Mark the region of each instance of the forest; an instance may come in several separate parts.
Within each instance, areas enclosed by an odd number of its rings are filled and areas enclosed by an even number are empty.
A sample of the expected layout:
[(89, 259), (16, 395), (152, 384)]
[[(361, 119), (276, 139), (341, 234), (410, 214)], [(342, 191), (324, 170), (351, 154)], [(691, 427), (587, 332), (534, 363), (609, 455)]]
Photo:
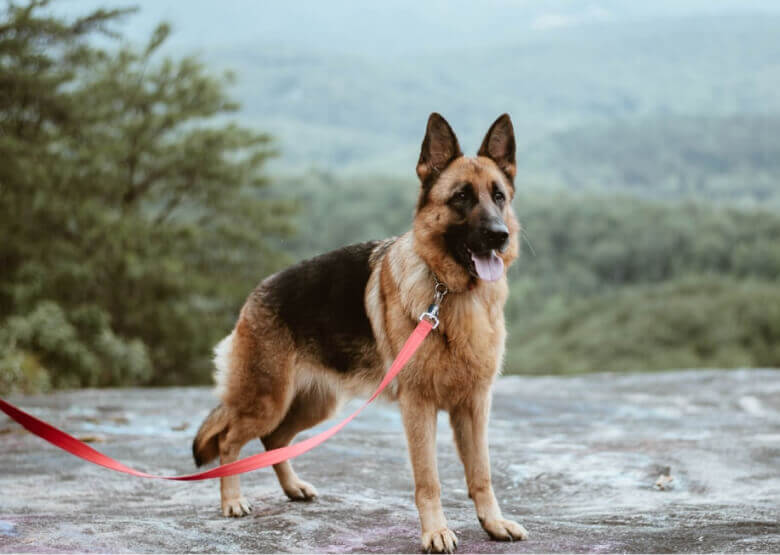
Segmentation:
[[(523, 229), (521, 258), (509, 269), (510, 295), (506, 311), (509, 332), (505, 368), (506, 373), (574, 373), (586, 371), (660, 370), (677, 368), (774, 367), (780, 363), (780, 214), (775, 210), (734, 208), (707, 201), (664, 201), (618, 193), (589, 192), (520, 193), (512, 201)], [(410, 227), (418, 185), (414, 180), (339, 178), (314, 171), (302, 177), (279, 181), (272, 190), (299, 191), (298, 234), (279, 244), (300, 259), (350, 242), (400, 234)]]
[[(235, 99), (252, 75), (226, 72), (201, 57), (164, 52), (172, 28), (161, 23), (145, 41), (122, 41), (122, 27), (133, 10), (97, 10), (72, 19), (50, 12), (48, 2), (32, 1), (20, 6), (8, 2), (0, 20), (0, 393), (44, 391), (59, 388), (210, 383), (212, 346), (230, 330), (246, 294), (264, 277), (297, 260), (350, 243), (400, 234), (410, 227), (418, 189), (412, 159), (407, 169), (395, 164), (405, 147), (376, 140), (371, 157), (384, 145), (396, 170), (347, 166), (366, 144), (366, 135), (334, 132), (336, 146), (302, 138), (296, 156), (320, 148), (343, 148), (344, 168), (316, 160), (338, 160), (330, 150), (307, 165), (285, 157), (285, 140), (260, 127)], [(570, 114), (571, 126), (540, 132), (541, 140), (522, 144), (514, 208), (523, 227), (523, 254), (509, 272), (508, 334), (505, 373), (566, 374), (583, 372), (780, 366), (780, 127), (776, 116), (751, 113), (666, 114), (648, 108), (629, 120), (622, 116), (595, 122)], [(388, 124), (404, 137), (411, 126), (400, 119)], [(755, 39), (765, 45), (771, 22), (763, 22)], [(259, 97), (274, 101), (273, 78)], [(695, 96), (681, 99), (683, 107), (697, 105)], [(614, 46), (606, 37), (596, 54)], [(280, 62), (282, 83), (291, 69)], [(653, 105), (651, 91), (645, 91), (644, 104)]]

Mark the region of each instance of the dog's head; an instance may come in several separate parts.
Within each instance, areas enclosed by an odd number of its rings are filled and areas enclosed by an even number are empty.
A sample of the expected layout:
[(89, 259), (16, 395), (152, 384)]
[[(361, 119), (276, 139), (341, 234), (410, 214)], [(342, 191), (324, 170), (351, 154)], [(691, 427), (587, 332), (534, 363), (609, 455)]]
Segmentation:
[(510, 263), (516, 258), (518, 249), (517, 234), (519, 227), (510, 204), (514, 196), (515, 156), (515, 141), (512, 123), (508, 114), (501, 115), (490, 127), (475, 158), (463, 156), (455, 134), (445, 119), (437, 113), (433, 113), (429, 118), (417, 168), (421, 186), (414, 227), (415, 245), (418, 252), (437, 275), (453, 290), (462, 289), (481, 280), (489, 282), (501, 279)]

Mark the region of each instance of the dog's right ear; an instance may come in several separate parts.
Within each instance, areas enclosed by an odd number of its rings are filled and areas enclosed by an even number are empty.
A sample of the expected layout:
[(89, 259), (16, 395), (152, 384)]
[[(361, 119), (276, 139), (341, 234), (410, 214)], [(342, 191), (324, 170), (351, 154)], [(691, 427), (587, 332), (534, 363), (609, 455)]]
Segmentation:
[(463, 155), (454, 132), (446, 120), (439, 114), (434, 112), (429, 117), (419, 159), (416, 170), (417, 174), (424, 186), (441, 173), (453, 159)]

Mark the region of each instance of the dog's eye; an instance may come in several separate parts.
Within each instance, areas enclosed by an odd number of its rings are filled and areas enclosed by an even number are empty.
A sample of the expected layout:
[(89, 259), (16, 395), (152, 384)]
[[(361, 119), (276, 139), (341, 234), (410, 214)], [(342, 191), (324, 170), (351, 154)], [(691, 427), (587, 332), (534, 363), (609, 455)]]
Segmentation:
[(458, 191), (451, 197), (451, 201), (456, 203), (463, 204), (467, 202), (471, 197), (471, 192), (468, 187), (464, 187), (464, 188)]
[(493, 198), (494, 202), (499, 203), (500, 203), (504, 202), (505, 198), (505, 196), (501, 191), (497, 190), (493, 192)]
[(457, 210), (465, 210), (475, 202), (475, 196), (471, 184), (466, 183), (458, 191), (454, 192), (447, 203)]

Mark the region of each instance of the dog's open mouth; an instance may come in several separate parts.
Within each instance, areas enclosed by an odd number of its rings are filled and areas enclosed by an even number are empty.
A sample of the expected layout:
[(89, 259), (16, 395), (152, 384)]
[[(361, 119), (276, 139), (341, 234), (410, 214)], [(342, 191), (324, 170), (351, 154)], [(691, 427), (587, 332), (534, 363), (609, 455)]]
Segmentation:
[(502, 277), (504, 269), (504, 262), (492, 249), (485, 253), (477, 254), (469, 249), (468, 252), (470, 256), (473, 267), (473, 273), (481, 279), (490, 282), (498, 280)]

